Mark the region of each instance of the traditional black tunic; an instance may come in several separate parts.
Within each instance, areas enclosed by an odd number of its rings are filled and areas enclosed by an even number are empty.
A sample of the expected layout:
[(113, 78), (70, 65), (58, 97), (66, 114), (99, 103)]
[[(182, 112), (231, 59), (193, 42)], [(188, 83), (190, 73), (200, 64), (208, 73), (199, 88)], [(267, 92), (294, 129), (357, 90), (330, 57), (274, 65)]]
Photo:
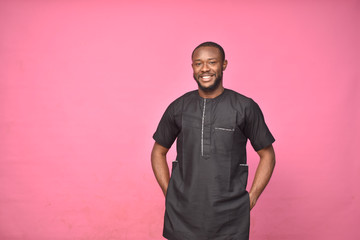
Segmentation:
[(156, 142), (169, 149), (177, 137), (177, 158), (173, 163), (171, 176), (166, 197), (166, 207), (163, 237), (174, 240), (244, 240), (249, 238), (250, 205), (248, 192), (246, 190), (248, 171), (246, 156), (246, 147), (247, 139), (250, 139), (253, 148), (257, 151), (273, 143), (274, 139), (265, 123), (263, 115), (259, 107), (253, 100), (226, 88), (222, 94), (212, 99), (205, 99), (200, 97), (197, 90), (185, 94), (170, 104), (163, 116), (153, 137)]

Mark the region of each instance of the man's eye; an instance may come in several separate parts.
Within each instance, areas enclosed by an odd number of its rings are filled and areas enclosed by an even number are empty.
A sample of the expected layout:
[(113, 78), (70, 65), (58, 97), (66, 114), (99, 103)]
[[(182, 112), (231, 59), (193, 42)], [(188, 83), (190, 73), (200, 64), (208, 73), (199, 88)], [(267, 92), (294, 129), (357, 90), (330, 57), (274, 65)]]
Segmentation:
[(212, 61), (208, 63), (212, 65), (216, 63), (215, 61)]
[(195, 66), (200, 66), (202, 64), (200, 63), (195, 63)]

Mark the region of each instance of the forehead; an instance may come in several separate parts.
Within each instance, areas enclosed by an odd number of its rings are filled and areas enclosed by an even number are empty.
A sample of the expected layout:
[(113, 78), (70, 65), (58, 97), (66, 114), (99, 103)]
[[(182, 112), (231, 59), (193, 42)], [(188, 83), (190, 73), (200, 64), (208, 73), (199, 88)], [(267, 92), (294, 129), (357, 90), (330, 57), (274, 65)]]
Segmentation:
[(198, 60), (202, 60), (212, 58), (216, 58), (221, 59), (221, 53), (219, 49), (215, 47), (209, 46), (203, 46), (205, 47), (201, 47), (195, 50), (192, 61)]

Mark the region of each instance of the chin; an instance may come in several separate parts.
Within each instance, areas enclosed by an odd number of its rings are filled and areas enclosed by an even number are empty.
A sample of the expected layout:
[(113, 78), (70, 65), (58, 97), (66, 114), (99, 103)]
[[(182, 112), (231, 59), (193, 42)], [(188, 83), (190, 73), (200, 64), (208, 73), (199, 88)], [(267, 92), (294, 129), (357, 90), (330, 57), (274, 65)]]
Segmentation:
[(205, 92), (210, 92), (214, 91), (220, 86), (222, 81), (220, 80), (221, 81), (217, 81), (210, 83), (212, 84), (206, 85), (202, 85), (198, 80), (197, 82), (200, 89)]
[(202, 91), (206, 92), (210, 92), (214, 91), (221, 85), (222, 81), (222, 76), (217, 77), (214, 82), (209, 82), (208, 84), (204, 85), (202, 84), (200, 80), (195, 77), (195, 75), (194, 74), (194, 78), (198, 85), (198, 86)]
[(199, 84), (199, 88), (205, 92), (211, 92), (215, 90), (217, 90), (215, 89), (219, 86), (213, 84), (213, 85), (206, 86), (200, 85)]
[(215, 84), (213, 83), (205, 85), (204, 84), (200, 84), (201, 86), (201, 88), (208, 89), (213, 89), (215, 86)]

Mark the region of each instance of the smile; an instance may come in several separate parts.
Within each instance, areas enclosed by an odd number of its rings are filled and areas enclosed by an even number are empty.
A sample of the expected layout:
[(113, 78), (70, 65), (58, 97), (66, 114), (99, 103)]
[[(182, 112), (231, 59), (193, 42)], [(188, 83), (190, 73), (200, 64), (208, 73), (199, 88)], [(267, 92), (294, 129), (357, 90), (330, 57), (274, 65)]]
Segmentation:
[(204, 75), (199, 77), (202, 78), (204, 80), (208, 80), (215, 75)]

